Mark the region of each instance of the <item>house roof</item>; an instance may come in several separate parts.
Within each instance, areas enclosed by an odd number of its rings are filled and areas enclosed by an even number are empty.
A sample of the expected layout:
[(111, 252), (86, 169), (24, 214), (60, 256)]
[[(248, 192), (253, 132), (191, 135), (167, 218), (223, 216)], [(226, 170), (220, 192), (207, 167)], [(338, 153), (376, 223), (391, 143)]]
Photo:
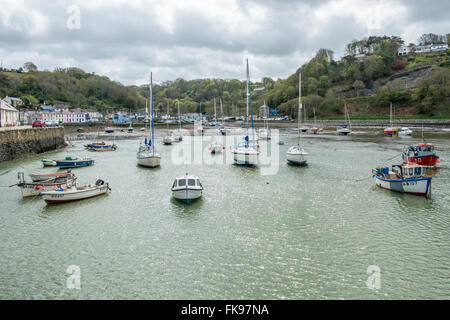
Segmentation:
[(0, 100), (0, 109), (5, 110), (11, 111), (18, 112), (18, 110), (12, 106), (7, 102), (4, 100)]

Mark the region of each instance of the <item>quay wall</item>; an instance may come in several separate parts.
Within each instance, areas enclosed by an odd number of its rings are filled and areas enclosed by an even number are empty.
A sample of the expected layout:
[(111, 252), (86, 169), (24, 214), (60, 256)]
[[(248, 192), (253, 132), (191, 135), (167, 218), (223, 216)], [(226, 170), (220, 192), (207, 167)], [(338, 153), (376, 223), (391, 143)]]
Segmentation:
[(66, 145), (64, 137), (64, 128), (18, 128), (16, 129), (0, 130), (0, 162), (8, 161), (33, 155), (57, 149)]

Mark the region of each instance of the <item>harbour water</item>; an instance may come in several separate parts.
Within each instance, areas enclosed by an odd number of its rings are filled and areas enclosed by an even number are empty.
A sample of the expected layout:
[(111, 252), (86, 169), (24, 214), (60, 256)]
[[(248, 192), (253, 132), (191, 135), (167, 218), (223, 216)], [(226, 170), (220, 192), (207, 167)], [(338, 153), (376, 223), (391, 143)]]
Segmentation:
[[(227, 164), (178, 164), (171, 160), (173, 146), (163, 146), (160, 139), (156, 145), (163, 158), (159, 169), (140, 168), (135, 164), (139, 140), (115, 140), (119, 148), (115, 152), (93, 153), (85, 151), (83, 145), (86, 141), (72, 141), (70, 146), (61, 151), (0, 164), (0, 253), (0, 299), (420, 299), (448, 299), (450, 290), (450, 140), (448, 134), (434, 134), (426, 139), (435, 145), (443, 167), (433, 174), (432, 199), (388, 192), (377, 188), (370, 169), (401, 153), (403, 145), (419, 142), (419, 138), (388, 138), (380, 136), (358, 136), (340, 137), (333, 135), (307, 136), (304, 146), (310, 154), (308, 167), (292, 167), (285, 164), (285, 151), (296, 142), (296, 135), (284, 130), (282, 138), (286, 144), (279, 146), (280, 164), (275, 175), (261, 175), (261, 168), (250, 168)], [(45, 158), (61, 158), (67, 155), (89, 155), (97, 161), (93, 167), (74, 169), (78, 184), (94, 183), (99, 177), (110, 183), (112, 190), (108, 195), (77, 202), (49, 206), (40, 198), (22, 199), (19, 189), (5, 187), (17, 182), (17, 172), (54, 172), (56, 168), (43, 168), (39, 160)], [(172, 200), (170, 191), (174, 178), (187, 172), (199, 176), (204, 187), (203, 198), (189, 205)], [(72, 265), (79, 266), (81, 289), (67, 289), (66, 282), (69, 276), (66, 269)], [(368, 266), (377, 266), (380, 271), (380, 288), (371, 290), (367, 285)], [(262, 149), (267, 142), (261, 141)]]

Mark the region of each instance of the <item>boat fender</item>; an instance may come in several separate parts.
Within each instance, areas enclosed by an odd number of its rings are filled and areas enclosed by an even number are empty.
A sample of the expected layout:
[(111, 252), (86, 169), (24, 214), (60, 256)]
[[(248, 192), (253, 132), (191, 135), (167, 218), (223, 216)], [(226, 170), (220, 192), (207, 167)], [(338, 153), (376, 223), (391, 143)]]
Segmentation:
[(100, 186), (104, 185), (105, 182), (103, 180), (99, 179), (98, 179), (95, 184), (96, 186)]

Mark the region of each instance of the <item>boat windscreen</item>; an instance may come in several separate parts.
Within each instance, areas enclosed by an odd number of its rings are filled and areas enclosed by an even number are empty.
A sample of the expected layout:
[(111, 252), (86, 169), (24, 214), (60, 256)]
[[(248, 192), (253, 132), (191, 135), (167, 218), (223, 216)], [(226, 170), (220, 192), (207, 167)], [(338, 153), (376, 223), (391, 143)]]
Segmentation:
[(196, 182), (195, 184), (195, 179), (188, 179), (188, 185), (191, 186), (195, 186)]
[(181, 179), (179, 180), (178, 181), (178, 186), (185, 186), (186, 184), (186, 180), (185, 179)]

